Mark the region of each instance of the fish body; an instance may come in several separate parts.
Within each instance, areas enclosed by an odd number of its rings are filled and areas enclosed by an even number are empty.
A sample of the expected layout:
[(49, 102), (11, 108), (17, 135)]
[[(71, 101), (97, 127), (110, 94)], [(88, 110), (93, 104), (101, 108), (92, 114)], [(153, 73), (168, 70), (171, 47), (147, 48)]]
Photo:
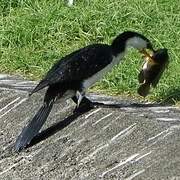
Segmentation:
[(151, 58), (149, 57), (144, 57), (146, 58), (143, 67), (138, 76), (139, 83), (141, 84), (139, 88), (138, 89), (138, 94), (144, 97), (145, 97), (149, 94), (150, 88), (151, 86), (155, 88), (157, 85), (164, 71), (168, 65), (169, 63), (169, 56), (167, 50), (168, 49), (159, 49), (155, 51), (154, 52)]

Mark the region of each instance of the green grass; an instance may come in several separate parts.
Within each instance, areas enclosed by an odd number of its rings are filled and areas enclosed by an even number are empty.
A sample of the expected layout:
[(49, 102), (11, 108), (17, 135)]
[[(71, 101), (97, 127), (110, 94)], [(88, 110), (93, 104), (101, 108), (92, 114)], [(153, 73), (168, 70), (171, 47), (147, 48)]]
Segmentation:
[[(110, 43), (115, 36), (125, 30), (134, 30), (142, 33), (150, 39), (157, 48), (165, 47), (169, 49), (171, 60), (169, 68), (162, 78), (157, 88), (152, 91), (148, 99), (159, 101), (164, 101), (169, 100), (173, 102), (180, 101), (180, 41), (180, 8), (178, 0), (171, 1), (165, 0), (98, 0), (89, 1), (85, 0), (77, 0), (73, 7), (67, 7), (66, 3), (62, 0), (56, 0), (52, 1), (44, 0), (0, 0), (0, 69), (1, 73), (21, 74), (31, 79), (40, 79), (57, 60), (63, 56), (83, 46), (97, 42), (106, 43)], [(142, 63), (140, 55), (134, 50), (130, 50), (123, 62), (110, 73), (91, 90), (98, 91), (102, 91), (111, 94), (125, 94), (137, 96), (136, 90), (138, 86), (137, 75)]]

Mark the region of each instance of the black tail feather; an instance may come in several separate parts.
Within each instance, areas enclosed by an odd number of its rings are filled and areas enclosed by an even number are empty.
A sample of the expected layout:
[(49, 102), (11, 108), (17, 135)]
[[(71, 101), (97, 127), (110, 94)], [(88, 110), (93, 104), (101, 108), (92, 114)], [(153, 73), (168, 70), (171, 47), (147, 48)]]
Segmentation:
[(44, 102), (44, 104), (39, 110), (33, 118), (31, 122), (25, 127), (24, 128), (21, 133), (18, 137), (15, 144), (15, 150), (18, 151), (19, 151), (27, 146), (31, 141), (38, 133), (41, 128), (45, 122), (53, 106), (54, 101), (53, 99), (50, 103), (46, 104)]

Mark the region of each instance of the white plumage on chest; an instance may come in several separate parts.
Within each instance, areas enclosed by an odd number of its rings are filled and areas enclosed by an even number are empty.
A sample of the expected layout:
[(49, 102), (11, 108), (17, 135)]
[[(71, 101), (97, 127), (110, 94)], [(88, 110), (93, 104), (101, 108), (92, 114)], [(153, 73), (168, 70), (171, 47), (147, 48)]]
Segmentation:
[(122, 53), (117, 56), (115, 57), (114, 55), (112, 62), (104, 68), (89, 78), (83, 81), (83, 86), (86, 90), (87, 89), (90, 87), (99, 80), (108, 72), (116, 65), (118, 64), (120, 60), (124, 57), (124, 53)]

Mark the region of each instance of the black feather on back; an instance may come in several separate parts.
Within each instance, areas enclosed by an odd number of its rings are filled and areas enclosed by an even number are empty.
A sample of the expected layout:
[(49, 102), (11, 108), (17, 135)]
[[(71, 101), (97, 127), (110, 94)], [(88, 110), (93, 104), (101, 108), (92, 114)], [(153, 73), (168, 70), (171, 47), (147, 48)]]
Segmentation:
[(50, 69), (46, 75), (35, 88), (31, 93), (32, 94), (47, 86), (58, 83), (66, 86), (70, 86), (67, 88), (74, 88), (74, 84), (78, 85), (84, 80), (90, 77), (108, 65), (112, 60), (112, 53), (111, 48), (109, 45), (101, 44), (93, 44), (95, 45), (90, 45), (88, 46), (78, 50), (64, 57), (60, 60)]

